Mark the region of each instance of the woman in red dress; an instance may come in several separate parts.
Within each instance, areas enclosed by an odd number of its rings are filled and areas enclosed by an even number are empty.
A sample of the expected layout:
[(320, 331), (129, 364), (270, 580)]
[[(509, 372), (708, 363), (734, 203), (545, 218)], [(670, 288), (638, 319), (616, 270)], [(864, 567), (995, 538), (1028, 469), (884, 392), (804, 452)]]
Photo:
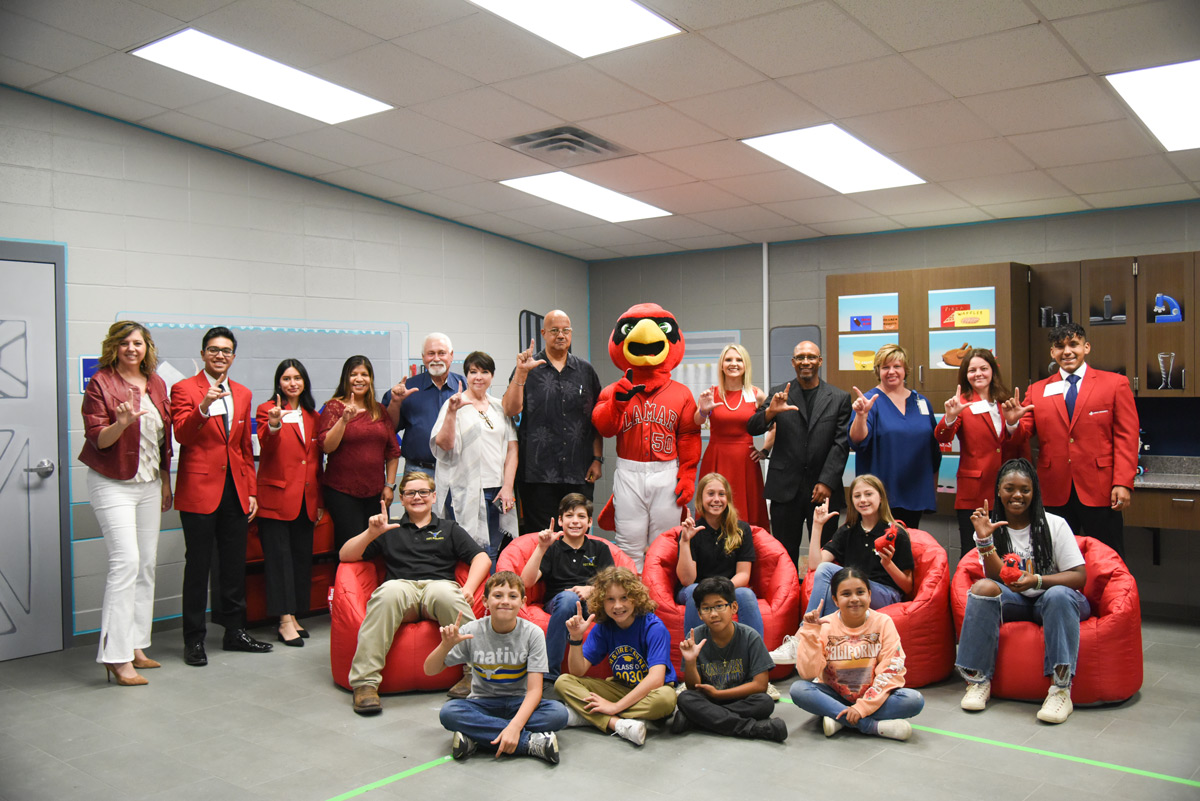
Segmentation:
[(747, 430), (748, 421), (764, 398), (764, 391), (752, 385), (750, 357), (740, 344), (729, 344), (722, 352), (718, 360), (720, 375), (718, 384), (700, 393), (695, 418), (697, 425), (709, 421), (709, 446), (702, 457), (699, 474), (720, 473), (729, 481), (739, 510), (746, 522), (770, 531), (764, 491), (762, 470), (758, 462), (761, 456)]

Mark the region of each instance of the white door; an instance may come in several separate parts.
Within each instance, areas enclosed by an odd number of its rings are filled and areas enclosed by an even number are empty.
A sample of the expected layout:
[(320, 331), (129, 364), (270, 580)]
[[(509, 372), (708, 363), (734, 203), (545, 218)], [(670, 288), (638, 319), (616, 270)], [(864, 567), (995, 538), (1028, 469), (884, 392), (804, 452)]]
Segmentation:
[(56, 331), (55, 264), (0, 260), (0, 389), (0, 661), (63, 648), (62, 613), (60, 502), (59, 482), (63, 479), (65, 466), (59, 463), (59, 397)]

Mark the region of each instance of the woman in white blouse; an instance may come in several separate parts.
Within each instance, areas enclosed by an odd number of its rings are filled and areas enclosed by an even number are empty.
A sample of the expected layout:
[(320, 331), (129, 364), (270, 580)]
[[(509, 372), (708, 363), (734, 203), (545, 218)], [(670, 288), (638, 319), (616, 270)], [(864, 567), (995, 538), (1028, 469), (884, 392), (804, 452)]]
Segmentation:
[(513, 486), (517, 464), (517, 434), (511, 419), (504, 415), (500, 399), (487, 394), (496, 373), (494, 360), (485, 352), (477, 351), (467, 355), (463, 362), (467, 388), (450, 397), (442, 407), (431, 431), (430, 443), (437, 462), (436, 472), (439, 485), (447, 489), (438, 495), (439, 515), (444, 516), (446, 503), (450, 504), (456, 521), (486, 550), (494, 565), (506, 535), (516, 536), (517, 529)]

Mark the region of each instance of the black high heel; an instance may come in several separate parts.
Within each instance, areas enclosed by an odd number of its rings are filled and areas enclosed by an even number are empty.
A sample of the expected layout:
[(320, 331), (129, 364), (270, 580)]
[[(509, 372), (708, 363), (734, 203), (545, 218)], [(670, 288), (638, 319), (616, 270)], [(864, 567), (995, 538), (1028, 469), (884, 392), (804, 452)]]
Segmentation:
[(304, 639), (300, 636), (290, 640), (284, 638), (283, 634), (280, 631), (277, 635), (277, 640), (287, 646), (296, 647), (304, 647)]

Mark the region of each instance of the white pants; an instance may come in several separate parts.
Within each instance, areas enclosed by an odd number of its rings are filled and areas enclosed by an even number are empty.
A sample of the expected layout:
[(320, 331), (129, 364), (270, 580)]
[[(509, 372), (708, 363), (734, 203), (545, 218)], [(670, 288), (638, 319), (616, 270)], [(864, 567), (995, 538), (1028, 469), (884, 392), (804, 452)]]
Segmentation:
[(89, 468), (87, 479), (90, 503), (98, 520), (109, 553), (109, 565), (102, 608), (100, 639), (97, 662), (117, 664), (132, 661), (135, 649), (149, 648), (151, 641), (157, 547), (161, 522), (162, 492), (160, 480), (143, 483), (110, 479)]
[(616, 533), (615, 542), (635, 563), (640, 574), (646, 549), (660, 533), (680, 524), (682, 508), (677, 505), (675, 496), (678, 468), (677, 460), (666, 462), (642, 462), (618, 458), (613, 480), (613, 496)]

